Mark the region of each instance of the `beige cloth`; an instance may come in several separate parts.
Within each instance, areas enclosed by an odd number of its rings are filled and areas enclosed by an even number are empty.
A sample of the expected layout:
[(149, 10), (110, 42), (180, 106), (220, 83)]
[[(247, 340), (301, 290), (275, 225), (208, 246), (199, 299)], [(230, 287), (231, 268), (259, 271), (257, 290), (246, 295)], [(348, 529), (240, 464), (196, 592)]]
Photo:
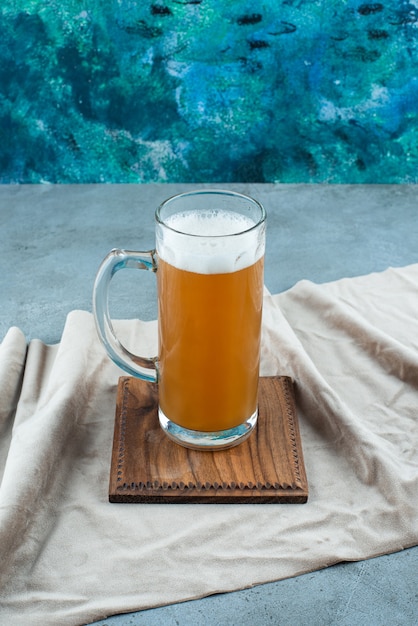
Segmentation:
[[(108, 360), (96, 337), (91, 313), (76, 311), (69, 314), (60, 344), (52, 347), (33, 340), (27, 348), (22, 332), (12, 327), (0, 347), (0, 624), (53, 626), (81, 624), (113, 614), (234, 590), (311, 571), (344, 560), (359, 560), (418, 544), (418, 264), (409, 267), (318, 286), (304, 280), (282, 295), (265, 295), (262, 374), (291, 374), (297, 383), (297, 403), (310, 495), (306, 505), (211, 505), (109, 504), (107, 495), (117, 381), (121, 371)], [(119, 336), (132, 348), (153, 353), (156, 342), (156, 323), (118, 322)]]

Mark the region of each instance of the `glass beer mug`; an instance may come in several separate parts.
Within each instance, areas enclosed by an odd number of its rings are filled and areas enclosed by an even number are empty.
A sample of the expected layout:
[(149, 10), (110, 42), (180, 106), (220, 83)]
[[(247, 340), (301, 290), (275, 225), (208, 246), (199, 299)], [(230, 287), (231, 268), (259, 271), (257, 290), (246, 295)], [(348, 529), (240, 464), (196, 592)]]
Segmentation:
[[(243, 442), (256, 426), (260, 353), (266, 213), (262, 205), (252, 198), (232, 191), (216, 190), (196, 190), (174, 196), (163, 202), (156, 211), (156, 250), (138, 252), (115, 249), (108, 254), (99, 268), (94, 287), (93, 308), (98, 334), (111, 359), (130, 375), (158, 383), (158, 413), (161, 428), (174, 441), (188, 448), (211, 450), (228, 448)], [(158, 305), (158, 356), (150, 359), (131, 354), (117, 339), (108, 313), (108, 294), (111, 279), (116, 272), (125, 268), (147, 269), (157, 273)]]

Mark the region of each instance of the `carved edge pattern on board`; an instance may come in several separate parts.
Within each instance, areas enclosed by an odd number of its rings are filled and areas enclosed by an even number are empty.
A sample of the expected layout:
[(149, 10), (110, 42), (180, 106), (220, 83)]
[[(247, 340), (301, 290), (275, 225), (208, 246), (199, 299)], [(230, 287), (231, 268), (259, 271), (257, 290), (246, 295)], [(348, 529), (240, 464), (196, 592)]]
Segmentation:
[(294, 470), (296, 477), (296, 483), (299, 488), (303, 488), (303, 482), (301, 473), (300, 458), (297, 443), (298, 439), (294, 417), (295, 406), (291, 392), (291, 387), (293, 384), (291, 377), (284, 377), (284, 386), (283, 384), (286, 407), (286, 415), (289, 428), (289, 437), (291, 442)]
[[(125, 448), (126, 425), (128, 410), (127, 403), (128, 405), (128, 396), (129, 378), (125, 377), (123, 380), (123, 389), (121, 411), (120, 427), (117, 464), (117, 482), (120, 483), (123, 475), (125, 455)], [(125, 483), (121, 488), (126, 488)], [(121, 485), (118, 485), (118, 489), (120, 489)]]

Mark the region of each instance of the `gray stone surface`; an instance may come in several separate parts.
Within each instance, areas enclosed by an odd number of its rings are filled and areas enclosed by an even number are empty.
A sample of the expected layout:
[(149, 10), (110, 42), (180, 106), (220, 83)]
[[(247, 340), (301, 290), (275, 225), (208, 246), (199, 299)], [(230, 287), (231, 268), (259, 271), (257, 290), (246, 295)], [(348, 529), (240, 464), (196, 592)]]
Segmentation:
[[(153, 247), (153, 214), (158, 204), (168, 196), (190, 188), (186, 185), (134, 185), (0, 186), (0, 339), (11, 325), (19, 326), (29, 340), (36, 337), (48, 343), (59, 342), (67, 313), (76, 308), (91, 310), (91, 292), (98, 265), (110, 248), (147, 249)], [(414, 186), (331, 186), (236, 184), (229, 187), (252, 195), (264, 203), (268, 213), (268, 226), (265, 283), (272, 293), (283, 291), (302, 279), (324, 282), (418, 262), (418, 188)], [(318, 572), (241, 591), (107, 619), (97, 623), (101, 626), (234, 625), (277, 624), (286, 626), (327, 625), (349, 626), (366, 625), (416, 626), (418, 620), (418, 548), (411, 548), (403, 552), (358, 563), (344, 563)], [(139, 317), (150, 320), (156, 317), (156, 292), (154, 276), (145, 272), (118, 273), (112, 284), (111, 312), (114, 317)]]
[[(29, 338), (37, 337), (47, 342), (59, 341), (66, 314), (76, 308), (91, 310), (91, 294), (94, 278), (100, 261), (111, 248), (148, 249), (153, 246), (153, 215), (158, 204), (167, 197), (191, 186), (176, 184), (146, 185), (46, 185), (0, 186), (0, 291), (2, 298), (0, 309), (0, 337), (11, 324), (18, 325)], [(283, 291), (302, 279), (321, 282), (383, 270), (389, 266), (401, 266), (418, 260), (418, 194), (416, 186), (351, 186), (234, 184), (227, 187), (251, 194), (263, 202), (268, 212), (268, 226), (265, 283), (272, 293)], [(156, 317), (155, 286), (152, 276), (122, 273), (114, 281), (112, 304), (115, 317)], [(138, 284), (138, 295), (132, 298), (133, 289), (126, 286)]]

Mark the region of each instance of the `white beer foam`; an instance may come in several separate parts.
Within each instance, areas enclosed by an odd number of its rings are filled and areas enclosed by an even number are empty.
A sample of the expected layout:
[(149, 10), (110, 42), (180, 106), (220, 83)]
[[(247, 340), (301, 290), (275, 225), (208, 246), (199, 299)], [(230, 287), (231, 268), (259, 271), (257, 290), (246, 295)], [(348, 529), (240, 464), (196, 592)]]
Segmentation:
[(264, 253), (264, 237), (260, 236), (260, 229), (253, 229), (255, 223), (251, 218), (234, 212), (221, 210), (211, 211), (187, 211), (175, 214), (166, 219), (165, 223), (169, 228), (157, 227), (157, 248), (159, 256), (165, 261), (178, 268), (202, 274), (227, 273), (234, 272), (254, 264)]

